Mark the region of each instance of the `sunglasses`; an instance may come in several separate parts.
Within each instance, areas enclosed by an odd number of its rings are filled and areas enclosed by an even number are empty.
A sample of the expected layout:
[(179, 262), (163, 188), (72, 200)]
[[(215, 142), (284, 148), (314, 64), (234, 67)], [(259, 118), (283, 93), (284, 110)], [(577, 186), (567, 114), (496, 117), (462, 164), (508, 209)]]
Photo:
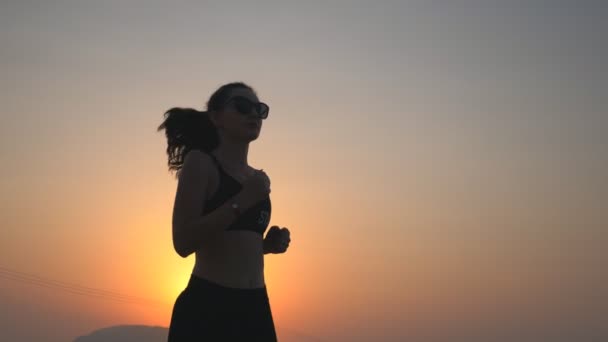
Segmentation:
[(240, 114), (247, 115), (251, 113), (254, 108), (260, 119), (267, 119), (269, 112), (269, 106), (262, 102), (254, 102), (245, 97), (241, 96), (236, 96), (229, 99), (226, 103), (233, 102), (235, 108)]

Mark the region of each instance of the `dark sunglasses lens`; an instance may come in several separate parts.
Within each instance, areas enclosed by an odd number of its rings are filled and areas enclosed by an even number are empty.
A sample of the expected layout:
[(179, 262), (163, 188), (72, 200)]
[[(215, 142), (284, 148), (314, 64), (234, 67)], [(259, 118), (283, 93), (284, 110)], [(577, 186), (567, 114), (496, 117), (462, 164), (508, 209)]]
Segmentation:
[(269, 106), (266, 104), (261, 102), (255, 103), (246, 98), (240, 97), (235, 97), (234, 100), (234, 106), (236, 110), (240, 113), (244, 115), (248, 115), (255, 109), (256, 113), (263, 119), (267, 118), (269, 111)]
[(235, 109), (240, 113), (243, 114), (249, 114), (253, 108), (253, 104), (249, 101), (245, 99), (241, 99), (239, 98), (234, 100)]
[(264, 103), (259, 103), (258, 110), (258, 112), (261, 118), (264, 119), (268, 117), (269, 110), (269, 106)]

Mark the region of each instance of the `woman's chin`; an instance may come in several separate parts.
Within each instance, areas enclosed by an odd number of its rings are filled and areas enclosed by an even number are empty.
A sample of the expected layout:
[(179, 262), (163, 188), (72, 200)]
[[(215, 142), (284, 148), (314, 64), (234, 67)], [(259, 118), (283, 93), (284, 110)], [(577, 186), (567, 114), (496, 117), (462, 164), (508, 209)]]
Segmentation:
[(244, 140), (248, 141), (252, 141), (257, 139), (259, 136), (259, 132), (254, 132), (256, 133), (251, 133), (244, 135)]

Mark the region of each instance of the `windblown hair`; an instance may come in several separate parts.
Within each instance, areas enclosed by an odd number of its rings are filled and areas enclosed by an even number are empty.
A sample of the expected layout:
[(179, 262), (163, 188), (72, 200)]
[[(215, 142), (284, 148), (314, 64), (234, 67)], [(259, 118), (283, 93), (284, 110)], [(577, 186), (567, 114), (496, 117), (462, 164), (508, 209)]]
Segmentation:
[(177, 178), (182, 167), (186, 154), (193, 149), (197, 149), (209, 153), (215, 149), (220, 144), (218, 132), (215, 126), (208, 116), (208, 111), (218, 111), (222, 109), (229, 98), (233, 89), (242, 88), (248, 89), (254, 91), (250, 86), (242, 82), (234, 82), (223, 85), (214, 92), (208, 101), (206, 111), (201, 111), (191, 108), (173, 107), (164, 113), (164, 120), (157, 130), (158, 131), (165, 130), (165, 135), (167, 139), (167, 146), (166, 151), (168, 158), (168, 165), (169, 171), (175, 171)]

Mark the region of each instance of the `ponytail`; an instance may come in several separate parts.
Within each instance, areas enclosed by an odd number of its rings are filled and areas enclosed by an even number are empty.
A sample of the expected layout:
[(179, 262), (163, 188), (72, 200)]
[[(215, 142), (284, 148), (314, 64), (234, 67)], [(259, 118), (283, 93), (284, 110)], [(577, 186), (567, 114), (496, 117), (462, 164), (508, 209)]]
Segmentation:
[(219, 143), (219, 138), (215, 126), (209, 118), (207, 112), (203, 112), (190, 108), (184, 108), (174, 107), (164, 113), (164, 120), (157, 130), (158, 131), (165, 130), (165, 135), (167, 139), (167, 145), (166, 152), (168, 156), (168, 164), (169, 170), (177, 171), (176, 177), (178, 177), (186, 154), (191, 150), (196, 149), (209, 153), (216, 148)]

